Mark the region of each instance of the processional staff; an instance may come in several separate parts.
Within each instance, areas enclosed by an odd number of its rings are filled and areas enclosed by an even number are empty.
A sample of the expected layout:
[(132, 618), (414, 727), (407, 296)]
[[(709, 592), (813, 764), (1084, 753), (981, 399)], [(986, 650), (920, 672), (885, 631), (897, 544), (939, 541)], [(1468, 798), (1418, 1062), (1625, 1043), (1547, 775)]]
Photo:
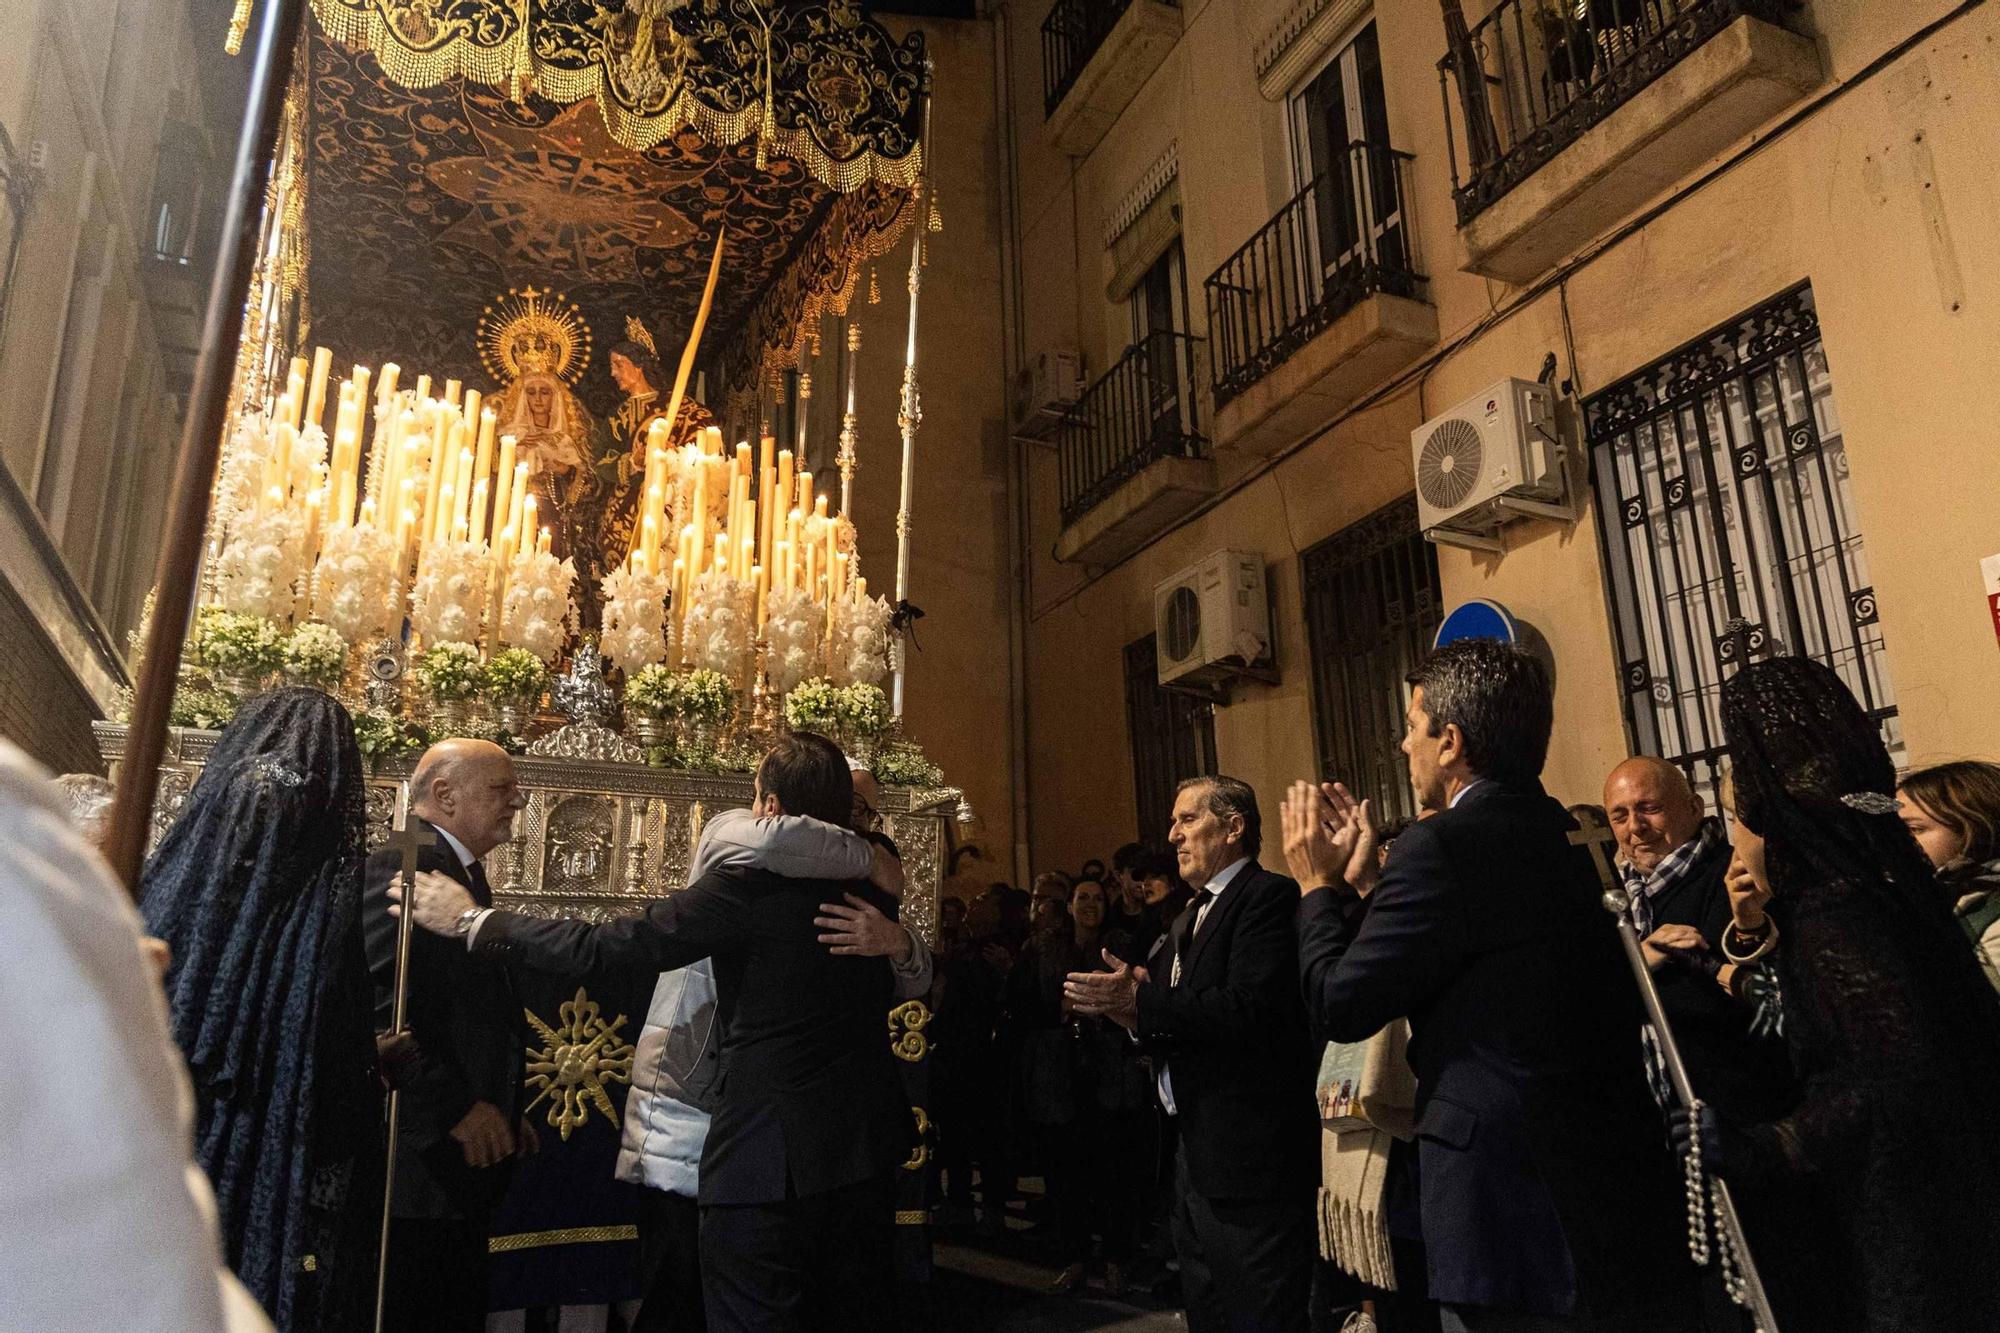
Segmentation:
[(1710, 1256), (1710, 1216), (1712, 1211), (1716, 1253), (1727, 1292), (1735, 1304), (1751, 1312), (1757, 1333), (1779, 1332), (1727, 1182), (1707, 1172), (1701, 1158), (1699, 1122), (1703, 1104), (1694, 1091), (1630, 916), (1631, 894), (1620, 884), (1608, 849), (1616, 844), (1615, 833), (1593, 819), (1584, 819), (1579, 830), (1568, 835), (1571, 844), (1588, 848), (1603, 888), (1602, 905), (1612, 914), (1676, 1098), (1691, 1120), (1691, 1146), (1684, 1165), (1687, 1196), (1689, 1252), (1696, 1266), (1706, 1266)]
[[(388, 1131), (373, 1329), (381, 1333), (384, 1323), (393, 1200), (399, 1127), (399, 1091), (392, 1085), (388, 1100)], [(383, 845), (401, 852), (399, 878), (403, 904), (412, 902), (420, 852), (433, 842), (411, 817), (408, 783), (403, 783), (399, 795), (399, 826)], [(390, 1034), (401, 1034), (405, 1029), (409, 956), (413, 931), (412, 913), (398, 910)]]
[(197, 356), (155, 579), (155, 607), (137, 675), (126, 752), (120, 767), (107, 838), (107, 859), (136, 899), (178, 667), (192, 611), (218, 458), (227, 422), (228, 401), (257, 251), (257, 217), (284, 114), (284, 97), (308, 0), (268, 0), (257, 32), (242, 121), (217, 239), (218, 268), (210, 284)]

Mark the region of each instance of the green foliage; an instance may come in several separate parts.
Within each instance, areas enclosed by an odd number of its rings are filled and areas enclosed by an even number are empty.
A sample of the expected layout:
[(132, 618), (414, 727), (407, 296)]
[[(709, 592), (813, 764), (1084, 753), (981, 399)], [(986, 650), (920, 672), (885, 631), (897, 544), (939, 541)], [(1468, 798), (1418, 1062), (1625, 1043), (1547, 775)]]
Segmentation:
[(431, 647), (418, 659), (415, 674), (419, 685), (434, 702), (453, 702), (469, 700), (480, 692), (486, 680), (477, 648), (466, 642), (446, 642)]
[(494, 656), (485, 668), (485, 679), (488, 692), (496, 699), (531, 701), (539, 699), (550, 683), (550, 670), (540, 657), (522, 648), (508, 648)]
[(283, 643), (283, 665), (287, 676), (296, 683), (326, 690), (338, 684), (345, 668), (348, 649), (347, 641), (331, 626), (315, 622), (299, 625)]
[(835, 691), (835, 711), (838, 721), (855, 737), (871, 737), (879, 733), (890, 721), (889, 700), (880, 688), (871, 684), (854, 684)]
[(792, 730), (826, 733), (835, 729), (841, 719), (841, 699), (842, 691), (825, 680), (817, 678), (800, 683), (786, 695), (784, 706), (785, 721)]
[(916, 744), (904, 741), (887, 746), (875, 756), (869, 768), (882, 785), (921, 787), (943, 786), (944, 775), (941, 769), (931, 762)]
[(357, 743), (365, 759), (370, 763), (422, 750), (432, 740), (423, 728), (415, 724), (374, 711), (364, 711), (353, 715)]
[(234, 696), (208, 685), (183, 684), (176, 691), (169, 715), (170, 725), (218, 731), (233, 719), (238, 705)]
[(643, 713), (662, 716), (674, 716), (678, 711), (681, 678), (663, 664), (652, 664), (627, 680), (624, 695), (626, 705)]
[(262, 676), (275, 672), (283, 666), (285, 641), (276, 624), (264, 617), (233, 612), (211, 606), (200, 611), (195, 624), (195, 652), (199, 661), (212, 670), (233, 675)]
[(690, 722), (710, 726), (721, 726), (733, 716), (736, 702), (735, 693), (726, 677), (711, 669), (697, 669), (681, 678), (677, 693), (680, 717)]

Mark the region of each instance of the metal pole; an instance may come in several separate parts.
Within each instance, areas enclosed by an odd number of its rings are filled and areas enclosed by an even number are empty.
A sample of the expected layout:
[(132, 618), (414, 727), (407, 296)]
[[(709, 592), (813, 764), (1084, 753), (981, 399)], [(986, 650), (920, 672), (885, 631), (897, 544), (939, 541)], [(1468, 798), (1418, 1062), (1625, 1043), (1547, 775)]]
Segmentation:
[[(410, 784), (406, 780), (398, 784), (397, 830), (402, 851), (401, 882), (403, 910), (398, 913), (393, 989), (391, 1033), (402, 1033), (406, 1026), (407, 988), (410, 949), (413, 936), (413, 915), (408, 906), (413, 902), (417, 844), (413, 839)], [(399, 1128), (400, 1091), (392, 1085), (387, 1102), (388, 1132), (380, 1231), (378, 1242), (378, 1266), (373, 1325), (374, 1333), (383, 1333)]]
[[(895, 596), (899, 608), (907, 602), (911, 540), (910, 512), (913, 498), (913, 475), (916, 435), (922, 419), (916, 365), (920, 289), (927, 225), (925, 206), (929, 175), (935, 167), (931, 159), (932, 60), (925, 58), (925, 96), (921, 137), (925, 172), (917, 187), (910, 270), (908, 278), (909, 310), (905, 365), (899, 415), (902, 444), (902, 457), (897, 526), (897, 560)], [(907, 652), (900, 640), (894, 644), (892, 715), (900, 720), (904, 710)]]
[[(1691, 1108), (1697, 1103), (1695, 1094), (1629, 914), (1631, 896), (1615, 884), (1604, 891), (1601, 902), (1614, 917), (1627, 960), (1635, 978), (1649, 1020), (1655, 1032), (1666, 1070), (1676, 1095), (1683, 1107)], [(1752, 1313), (1758, 1333), (1778, 1333), (1778, 1328), (1726, 1180), (1711, 1176), (1708, 1185), (1713, 1197), (1718, 1227), (1725, 1233), (1724, 1241), (1734, 1249), (1743, 1287), (1742, 1301)]]
[(210, 286), (201, 339), (155, 581), (155, 609), (143, 651), (125, 756), (120, 768), (106, 845), (109, 862), (136, 900), (169, 714), (195, 593), (217, 461), (224, 433), (248, 290), (257, 255), (256, 219), (285, 107), (285, 93), (308, 0), (267, 0), (256, 40), (243, 121), (218, 239), (218, 268)]

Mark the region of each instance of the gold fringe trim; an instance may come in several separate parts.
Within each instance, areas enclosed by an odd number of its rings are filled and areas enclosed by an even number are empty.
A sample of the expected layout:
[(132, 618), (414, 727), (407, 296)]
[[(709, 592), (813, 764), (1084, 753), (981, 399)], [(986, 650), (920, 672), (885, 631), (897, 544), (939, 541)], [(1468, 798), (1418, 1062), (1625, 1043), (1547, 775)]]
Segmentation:
[(635, 112), (618, 103), (602, 65), (570, 70), (536, 62), (530, 52), (526, 21), (504, 45), (483, 46), (457, 35), (422, 51), (407, 46), (379, 10), (360, 11), (338, 0), (312, 0), (312, 12), (329, 39), (374, 53), (388, 78), (409, 89), (425, 89), (459, 76), (495, 87), (507, 87), (516, 99), (524, 91), (517, 82), (526, 71), (536, 94), (562, 105), (593, 97), (614, 140), (641, 153), (690, 126), (716, 147), (731, 147), (756, 133), (769, 149), (800, 162), (812, 175), (842, 195), (874, 180), (903, 190), (912, 186), (923, 173), (921, 142), (900, 158), (890, 158), (871, 149), (848, 161), (835, 161), (807, 128), (784, 129), (767, 120), (767, 108), (761, 103), (733, 112), (710, 107), (686, 83), (670, 103), (656, 112)]
[(924, 1225), (928, 1224), (928, 1212), (924, 1210), (898, 1210), (894, 1216), (894, 1223), (899, 1226)]
[(488, 1253), (496, 1254), (557, 1245), (627, 1241), (639, 1238), (636, 1224), (625, 1224), (520, 1233), (489, 1237)]

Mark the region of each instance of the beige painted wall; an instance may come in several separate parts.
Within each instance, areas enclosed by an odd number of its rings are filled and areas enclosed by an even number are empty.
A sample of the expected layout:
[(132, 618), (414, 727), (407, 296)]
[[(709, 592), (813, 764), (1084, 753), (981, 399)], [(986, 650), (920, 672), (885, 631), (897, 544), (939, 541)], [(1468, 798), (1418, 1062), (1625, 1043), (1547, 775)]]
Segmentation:
[[(1378, 4), (1395, 147), (1416, 154), (1418, 244), (1447, 348), (1417, 381), (1271, 468), (1223, 454), (1224, 498), (1121, 566), (1092, 574), (1049, 557), (1059, 527), (1053, 455), (1033, 450), (1028, 581), (1033, 842), (1037, 864), (1073, 864), (1132, 836), (1133, 805), (1120, 650), (1149, 629), (1152, 586), (1215, 548), (1261, 550), (1277, 590), (1281, 684), (1243, 688), (1215, 720), (1222, 767), (1252, 781), (1268, 804), (1313, 762), (1312, 719), (1295, 553), (1409, 489), (1408, 430), (1504, 375), (1533, 376), (1549, 350), (1585, 394), (1599, 389), (1805, 278), (1814, 285), (1897, 697), (1913, 761), (2000, 753), (2000, 661), (1979, 588), (1978, 558), (2000, 551), (2000, 453), (1991, 401), (2000, 336), (2000, 275), (1989, 261), (2000, 222), (2000, 176), (1990, 150), (2000, 123), (2000, 15), (1975, 9), (1880, 71), (1869, 66), (1953, 6), (1938, 0), (1884, 7), (1859, 0), (1812, 0), (1807, 12), (1830, 76), (1820, 95), (1849, 80), (1854, 86), (1706, 185), (1689, 189), (1643, 228), (1568, 269), (1557, 288), (1531, 295), (1461, 272), (1435, 63), (1445, 46), (1435, 3)], [(1184, 39), (1092, 155), (1074, 166), (1042, 145), (1037, 28), (1047, 3), (1012, 6), (1026, 344), (1080, 346), (1094, 374), (1122, 347), (1124, 313), (1103, 300), (1102, 219), (1171, 140), (1180, 141), (1184, 240), (1199, 332), (1199, 283), (1290, 194), (1282, 109), (1256, 93), (1251, 52), (1285, 5), (1189, 1)], [(1584, 800), (1626, 747), (1594, 514), (1575, 526), (1536, 522), (1511, 530), (1503, 557), (1440, 550), (1445, 601), (1494, 597), (1546, 635), (1558, 665), (1558, 724), (1546, 780), (1555, 793)]]
[[(1013, 782), (1008, 743), (1008, 628), (1012, 594), (1008, 571), (1005, 390), (1000, 309), (1000, 211), (991, 24), (927, 20), (922, 26), (936, 68), (932, 165), (944, 230), (931, 239), (919, 306), (919, 362), (922, 420), (917, 443), (909, 599), (925, 611), (908, 674), (905, 729), (967, 794), (979, 822), (958, 832), (1003, 862), (1010, 860)], [(878, 263), (881, 304), (854, 306), (863, 329), (857, 404), (860, 426), (855, 504), (862, 567), (871, 591), (893, 597), (901, 446), (897, 425), (907, 327), (909, 247), (907, 241)], [(837, 322), (829, 319), (821, 353), (829, 377), (817, 380), (814, 410), (830, 426), (836, 411), (830, 374)], [(910, 26), (887, 18), (899, 37)]]

